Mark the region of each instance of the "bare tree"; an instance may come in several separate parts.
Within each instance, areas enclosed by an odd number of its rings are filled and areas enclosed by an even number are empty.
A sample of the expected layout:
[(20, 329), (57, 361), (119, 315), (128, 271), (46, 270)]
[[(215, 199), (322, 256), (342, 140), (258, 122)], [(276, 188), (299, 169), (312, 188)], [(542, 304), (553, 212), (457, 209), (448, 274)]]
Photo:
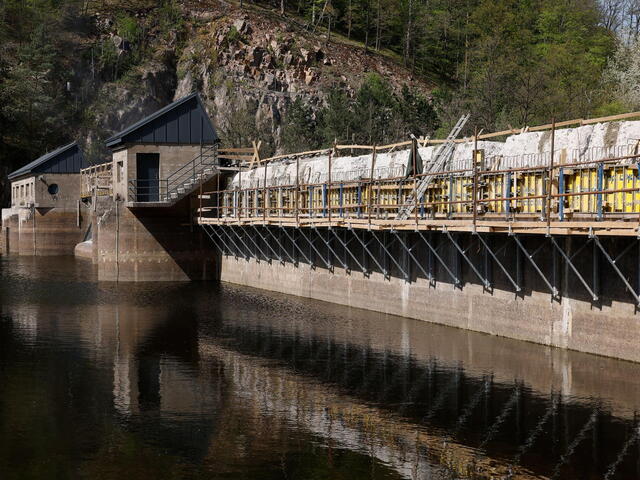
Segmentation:
[(404, 58), (404, 62), (406, 66), (410, 55), (412, 36), (413, 22), (413, 0), (408, 0), (408, 11), (405, 39)]
[(600, 0), (599, 4), (602, 17), (602, 22), (603, 26), (612, 31), (617, 33), (623, 22), (623, 17), (627, 8), (628, 0)]

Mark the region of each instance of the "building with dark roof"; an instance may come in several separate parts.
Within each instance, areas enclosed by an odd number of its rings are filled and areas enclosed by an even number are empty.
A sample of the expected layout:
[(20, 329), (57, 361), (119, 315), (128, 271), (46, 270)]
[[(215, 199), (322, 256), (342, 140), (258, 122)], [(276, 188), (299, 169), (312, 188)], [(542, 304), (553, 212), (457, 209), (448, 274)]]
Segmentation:
[(11, 208), (2, 209), (2, 234), (4, 251), (29, 255), (50, 255), (73, 254), (74, 247), (81, 240), (86, 223), (80, 209), (79, 203), (81, 170), (87, 166), (83, 153), (77, 143), (73, 142), (45, 154), (8, 175), (11, 182)]
[(215, 129), (197, 93), (193, 93), (174, 102), (133, 124), (106, 140), (106, 145), (113, 151), (113, 193), (116, 198), (132, 203), (173, 203), (188, 193), (185, 184), (197, 175), (213, 175), (213, 166), (216, 162), (216, 149), (219, 139)]
[(193, 93), (170, 104), (135, 123), (109, 138), (106, 142), (107, 147), (114, 149), (133, 144), (172, 145), (212, 145), (218, 143), (219, 139), (215, 130), (197, 93)]
[(79, 190), (79, 174), (81, 169), (87, 166), (82, 151), (76, 143), (76, 141), (58, 148), (42, 156), (9, 174), (8, 177), (12, 184), (12, 207), (45, 207), (49, 208), (64, 206), (69, 202), (73, 203), (78, 198)]

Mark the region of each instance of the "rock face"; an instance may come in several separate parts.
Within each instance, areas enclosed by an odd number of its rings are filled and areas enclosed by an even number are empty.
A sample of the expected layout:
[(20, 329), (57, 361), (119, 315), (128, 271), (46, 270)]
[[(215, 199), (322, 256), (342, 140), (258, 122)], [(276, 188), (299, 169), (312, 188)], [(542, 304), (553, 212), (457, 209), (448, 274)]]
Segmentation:
[[(157, 45), (143, 64), (136, 68), (138, 76), (134, 82), (107, 82), (101, 85), (96, 101), (92, 105), (93, 125), (79, 133), (78, 137), (86, 139), (85, 151), (93, 162), (105, 161), (107, 153), (103, 144), (106, 137), (137, 121), (174, 100), (198, 90), (224, 144), (248, 145), (253, 140), (262, 140), (262, 154), (283, 153), (281, 137), (283, 120), (291, 103), (300, 97), (316, 111), (324, 106), (329, 92), (336, 87), (352, 95), (360, 86), (366, 74), (376, 72), (385, 77), (397, 92), (406, 85), (428, 92), (430, 87), (385, 57), (366, 53), (361, 49), (336, 42), (327, 43), (325, 36), (315, 35), (278, 16), (244, 11), (231, 5), (214, 3), (199, 11), (190, 11), (181, 6), (188, 31), (181, 42), (174, 34), (173, 39)], [(117, 34), (115, 19), (102, 17), (95, 21), (100, 35), (114, 44), (120, 56), (130, 55), (127, 39)]]
[(177, 99), (195, 90), (199, 91), (222, 137), (237, 128), (238, 123), (253, 123), (256, 139), (273, 139), (272, 150), (281, 153), (281, 119), (285, 117), (287, 109), (296, 98), (302, 97), (308, 105), (318, 109), (323, 106), (330, 90), (339, 87), (352, 95), (368, 72), (377, 72), (386, 77), (396, 90), (407, 84), (428, 91), (428, 85), (413, 78), (400, 67), (381, 57), (368, 54), (356, 48), (336, 43), (326, 43), (325, 38), (319, 38), (301, 30), (297, 31), (284, 21), (231, 10), (228, 16), (212, 21), (205, 21), (188, 39), (178, 58), (177, 65), (178, 81), (174, 96)]

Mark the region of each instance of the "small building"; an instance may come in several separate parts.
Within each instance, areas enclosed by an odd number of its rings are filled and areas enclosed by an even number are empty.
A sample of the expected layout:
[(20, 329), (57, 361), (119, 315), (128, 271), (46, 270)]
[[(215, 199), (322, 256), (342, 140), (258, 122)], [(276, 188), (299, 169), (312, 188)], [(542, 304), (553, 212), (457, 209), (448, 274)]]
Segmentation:
[(8, 178), (11, 182), (11, 206), (15, 208), (26, 207), (46, 208), (63, 207), (74, 207), (79, 196), (79, 174), (81, 169), (87, 166), (82, 152), (77, 143), (74, 142), (59, 148), (40, 157), (32, 162), (9, 174)]
[(206, 180), (214, 175), (214, 166), (218, 164), (216, 151), (219, 139), (215, 130), (197, 93), (193, 93), (174, 102), (135, 123), (108, 139), (106, 145), (113, 153), (113, 192), (115, 199), (128, 201), (128, 206), (143, 203), (172, 204), (190, 193), (189, 182), (195, 181), (195, 177)]
[(80, 170), (87, 166), (82, 152), (77, 143), (72, 142), (44, 155), (8, 175), (11, 182), (11, 207), (2, 211), (2, 235), (4, 251), (30, 255), (45, 255), (72, 254), (82, 230), (78, 200), (80, 192)]
[(92, 214), (91, 238), (80, 243), (75, 251), (78, 256), (89, 257), (97, 264), (98, 279), (112, 281), (173, 281), (210, 279), (216, 275), (214, 254), (209, 241), (200, 230), (192, 228), (198, 205), (199, 185), (210, 189), (218, 174), (218, 136), (199, 96), (193, 93), (172, 103), (140, 120), (107, 139), (106, 146), (112, 151), (112, 160), (107, 164), (95, 166), (82, 171), (82, 197)]

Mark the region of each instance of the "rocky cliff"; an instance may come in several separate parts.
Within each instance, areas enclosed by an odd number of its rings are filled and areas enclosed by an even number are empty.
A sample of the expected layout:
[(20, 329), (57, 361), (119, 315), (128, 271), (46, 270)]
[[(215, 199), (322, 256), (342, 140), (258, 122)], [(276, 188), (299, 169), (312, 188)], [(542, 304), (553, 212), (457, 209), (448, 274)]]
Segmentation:
[[(83, 134), (87, 139), (88, 151), (101, 152), (100, 142), (105, 136), (150, 113), (166, 103), (196, 90), (200, 93), (224, 143), (228, 145), (245, 145), (253, 139), (262, 139), (263, 155), (282, 151), (282, 123), (292, 102), (299, 97), (316, 110), (325, 104), (328, 93), (336, 87), (352, 96), (367, 73), (376, 72), (387, 80), (394, 90), (399, 91), (405, 84), (428, 95), (429, 86), (425, 81), (413, 76), (392, 59), (364, 49), (341, 38), (307, 30), (299, 19), (284, 17), (275, 12), (257, 7), (244, 8), (222, 1), (215, 1), (205, 4), (178, 3), (182, 22), (182, 31), (153, 39), (145, 57), (126, 78), (104, 82), (89, 109), (94, 119)], [(96, 14), (99, 37), (111, 39), (117, 47), (119, 56), (135, 55), (135, 44), (122, 36), (118, 28), (117, 11), (107, 10)], [(143, 28), (150, 11), (141, 9), (133, 16)], [(146, 35), (154, 35), (153, 29), (147, 29)]]

